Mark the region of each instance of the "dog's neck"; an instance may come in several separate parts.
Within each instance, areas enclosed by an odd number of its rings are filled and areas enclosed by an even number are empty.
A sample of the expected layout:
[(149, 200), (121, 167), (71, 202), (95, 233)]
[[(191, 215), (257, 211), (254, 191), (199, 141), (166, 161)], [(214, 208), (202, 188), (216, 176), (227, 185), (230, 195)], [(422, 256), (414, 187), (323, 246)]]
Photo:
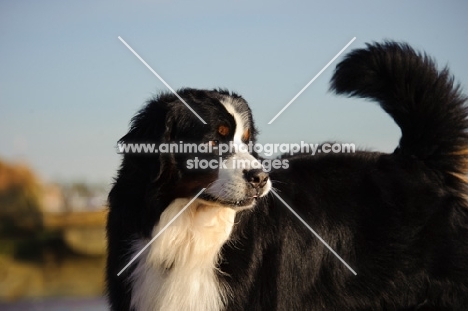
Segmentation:
[[(225, 289), (218, 279), (217, 270), (221, 247), (228, 240), (233, 227), (236, 212), (232, 209), (211, 204), (197, 199), (159, 236), (141, 256), (132, 275), (133, 288), (132, 293), (132, 305), (137, 310), (176, 310), (213, 311), (223, 309), (225, 298)], [(159, 233), (188, 203), (190, 199), (175, 199), (165, 210), (161, 215), (160, 220), (153, 230), (153, 236)], [(140, 248), (149, 241), (145, 240), (138, 243)], [(141, 248), (134, 250), (138, 252)]]

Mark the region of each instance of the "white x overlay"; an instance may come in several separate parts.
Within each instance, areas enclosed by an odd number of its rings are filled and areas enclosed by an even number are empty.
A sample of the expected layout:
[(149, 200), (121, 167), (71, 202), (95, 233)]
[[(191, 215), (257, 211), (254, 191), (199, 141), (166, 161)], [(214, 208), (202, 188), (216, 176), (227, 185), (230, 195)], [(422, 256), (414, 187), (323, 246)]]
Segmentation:
[(291, 211), (319, 240), (322, 244), (328, 248), (354, 275), (358, 275), (357, 274), (339, 255), (321, 238), (321, 236), (312, 229), (295, 211), (295, 210), (288, 205), (272, 188), (270, 191)]
[(268, 124), (272, 124), (293, 102), (317, 79), (329, 66), (332, 63), (343, 53), (356, 38), (357, 37), (353, 37), (331, 60), (311, 79), (299, 92), (296, 96), (295, 96), (277, 113), (275, 117), (268, 122)]
[(166, 83), (164, 79), (155, 71), (140, 57), (138, 53), (137, 53), (127, 44), (125, 40), (118, 36), (118, 39), (136, 56), (153, 74), (181, 101), (190, 111), (200, 119), (203, 124), (207, 124), (202, 117), (199, 116), (178, 94), (170, 85)]
[(191, 203), (201, 195), (206, 189), (207, 188), (204, 188), (199, 191), (199, 193), (194, 196), (164, 227), (139, 251), (130, 261), (116, 276), (120, 276), (137, 258), (155, 241), (172, 223), (189, 207)]
[[(188, 202), (186, 206), (179, 211), (170, 222), (159, 231), (128, 263), (116, 276), (119, 276), (143, 253), (166, 229), (189, 207), (191, 203), (207, 189), (203, 188)], [(304, 92), (329, 66), (332, 63), (343, 53), (356, 38), (354, 36), (345, 47), (344, 47), (324, 66), (320, 72), (316, 74), (312, 80), (304, 87), (300, 91), (271, 121), (267, 124), (270, 124), (274, 121)], [(318, 234), (276, 193), (273, 189), (269, 190), (305, 225), (319, 240), (323, 244), (355, 275), (358, 275)], [(193, 113), (205, 124), (207, 124), (164, 80), (126, 43), (120, 36), (118, 38), (141, 62), (184, 104)]]

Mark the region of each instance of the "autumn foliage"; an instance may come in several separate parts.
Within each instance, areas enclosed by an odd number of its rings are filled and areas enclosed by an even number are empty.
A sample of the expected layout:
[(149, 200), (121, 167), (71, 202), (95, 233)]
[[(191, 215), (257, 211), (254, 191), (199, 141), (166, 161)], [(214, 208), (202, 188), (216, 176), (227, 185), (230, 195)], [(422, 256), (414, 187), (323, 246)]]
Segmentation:
[(23, 164), (13, 164), (0, 160), (0, 234), (4, 236), (7, 235), (35, 231), (41, 224), (41, 216), (40, 203), (41, 187), (39, 181), (33, 173), (30, 168)]

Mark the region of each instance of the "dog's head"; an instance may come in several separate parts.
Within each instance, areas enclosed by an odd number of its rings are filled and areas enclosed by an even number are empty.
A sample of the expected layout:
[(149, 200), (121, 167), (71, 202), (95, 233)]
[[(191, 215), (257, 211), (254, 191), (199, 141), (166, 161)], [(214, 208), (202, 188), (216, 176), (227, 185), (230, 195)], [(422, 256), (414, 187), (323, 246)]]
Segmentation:
[[(128, 167), (139, 172), (138, 176), (144, 176), (157, 196), (163, 196), (170, 199), (195, 196), (202, 188), (206, 188), (199, 198), (209, 204), (219, 205), (236, 209), (244, 209), (254, 206), (258, 198), (266, 195), (271, 187), (271, 182), (256, 158), (256, 154), (249, 149), (255, 142), (256, 131), (249, 106), (242, 97), (225, 91), (211, 91), (188, 89), (178, 90), (180, 97), (207, 123), (205, 124), (179, 99), (175, 95), (167, 93), (150, 100), (147, 104), (132, 120), (130, 131), (120, 140), (120, 144), (145, 144), (149, 147), (153, 146), (159, 151), (142, 154), (125, 154), (121, 171)], [(230, 148), (220, 153), (221, 146)]]

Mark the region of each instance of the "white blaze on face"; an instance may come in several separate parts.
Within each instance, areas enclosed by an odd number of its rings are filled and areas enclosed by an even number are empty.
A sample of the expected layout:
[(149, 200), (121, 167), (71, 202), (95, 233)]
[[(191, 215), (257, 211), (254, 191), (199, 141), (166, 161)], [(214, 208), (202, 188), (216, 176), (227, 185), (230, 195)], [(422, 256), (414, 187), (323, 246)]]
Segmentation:
[[(233, 145), (235, 145), (235, 152), (227, 159), (226, 164), (227, 169), (219, 167), (218, 178), (210, 185), (206, 191), (207, 193), (226, 201), (233, 202), (239, 201), (245, 199), (247, 189), (247, 185), (244, 176), (244, 171), (251, 169), (260, 169), (261, 165), (259, 161), (249, 153), (248, 146), (242, 140), (244, 133), (250, 128), (248, 112), (240, 113), (236, 110), (233, 101), (237, 100), (227, 96), (222, 102), (226, 109), (233, 117), (236, 123), (236, 127), (233, 139)], [(271, 186), (271, 182), (267, 181), (266, 190), (262, 195), (266, 195)]]

